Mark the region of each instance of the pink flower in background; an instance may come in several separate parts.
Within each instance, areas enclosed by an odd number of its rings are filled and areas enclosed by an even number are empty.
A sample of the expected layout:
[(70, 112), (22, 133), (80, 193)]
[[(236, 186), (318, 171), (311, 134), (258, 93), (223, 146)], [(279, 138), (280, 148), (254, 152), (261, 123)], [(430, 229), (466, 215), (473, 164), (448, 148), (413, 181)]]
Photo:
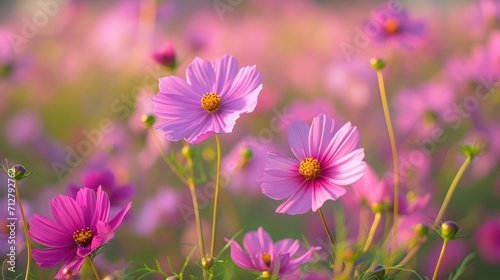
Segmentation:
[(311, 127), (301, 121), (294, 122), (288, 130), (288, 138), (290, 147), (296, 159), (285, 158), (272, 152), (268, 153), (264, 173), (261, 179), (261, 187), (264, 194), (273, 199), (279, 200), (290, 197), (276, 209), (276, 213), (303, 214), (310, 210), (315, 211), (322, 206), (325, 201), (337, 199), (347, 191), (342, 187), (356, 182), (365, 174), (364, 149), (358, 149), (359, 135), (357, 129), (348, 122), (335, 133), (334, 128), (335, 121), (321, 114), (313, 119)]
[(100, 187), (108, 194), (110, 198), (111, 206), (123, 205), (132, 199), (135, 193), (135, 189), (131, 184), (119, 185), (116, 183), (115, 176), (112, 172), (106, 169), (90, 171), (85, 174), (83, 181), (83, 187), (81, 188), (74, 184), (69, 184), (67, 188), (69, 196), (76, 199), (78, 191), (84, 188), (88, 188), (92, 189), (96, 192)]
[(379, 204), (391, 202), (389, 201), (392, 196), (391, 190), (387, 184), (386, 180), (380, 180), (377, 175), (371, 167), (367, 166), (365, 175), (358, 181), (352, 184), (353, 194), (359, 203), (373, 209), (373, 207)]
[(174, 68), (177, 62), (176, 61), (176, 56), (173, 44), (171, 42), (167, 42), (162, 45), (162, 47), (152, 52), (151, 57), (158, 63), (167, 67)]
[(110, 203), (108, 195), (99, 187), (97, 191), (87, 188), (81, 189), (77, 194), (76, 199), (61, 195), (54, 198), (50, 203), (50, 208), (54, 220), (40, 215), (34, 214), (30, 220), (30, 236), (37, 242), (52, 248), (33, 249), (33, 257), (39, 266), (43, 268), (52, 267), (64, 261), (63, 265), (54, 278), (59, 279), (64, 278), (69, 271), (72, 275), (77, 275), (82, 266), (85, 258), (99, 247), (113, 238), (114, 233), (131, 207), (131, 203), (127, 204), (114, 218), (108, 221)]
[(414, 133), (416, 136), (423, 137), (433, 133), (435, 127), (440, 127), (446, 124), (445, 117), (445, 113), (449, 113), (454, 104), (455, 99), (455, 95), (452, 89), (447, 84), (435, 82), (430, 82), (411, 89), (402, 89), (394, 99), (394, 106), (396, 110), (396, 124), (399, 130), (403, 134)]
[(478, 252), (482, 259), (486, 262), (495, 265), (500, 265), (500, 218), (494, 218), (486, 221), (480, 226), (475, 235), (476, 240), (478, 248)]
[(238, 62), (234, 57), (227, 55), (215, 60), (213, 64), (197, 57), (187, 68), (186, 72), (187, 82), (175, 76), (160, 77), (159, 84), (160, 90), (159, 94), (152, 98), (154, 106), (154, 114), (161, 118), (165, 119), (165, 122), (155, 125), (155, 129), (163, 131), (165, 136), (171, 141), (178, 141), (183, 138), (191, 144), (199, 143), (215, 133), (230, 133), (241, 114), (252, 112), (257, 104), (257, 98), (262, 88), (261, 82), (262, 78), (255, 66), (247, 66), (238, 70)]
[(373, 34), (373, 39), (381, 43), (387, 43), (395, 45), (399, 45), (408, 48), (416, 48), (423, 40), (423, 36), (425, 29), (425, 23), (421, 20), (415, 20), (411, 19), (406, 11), (402, 10), (398, 11), (390, 11), (384, 8), (372, 13), (373, 20), (365, 23), (364, 27), (365, 33)]
[(312, 247), (300, 256), (297, 253), (301, 247), (298, 240), (288, 239), (284, 239), (274, 243), (269, 234), (260, 227), (257, 231), (249, 232), (244, 236), (243, 243), (244, 251), (237, 242), (226, 240), (230, 242), (231, 257), (235, 264), (245, 269), (262, 272), (265, 275), (270, 276), (276, 268), (278, 272), (278, 277), (292, 273), (297, 270), (299, 266), (310, 261), (312, 256), (313, 251), (321, 249), (320, 247)]
[(231, 191), (249, 193), (253, 193), (257, 191), (260, 193), (260, 188), (255, 183), (258, 178), (264, 169), (266, 155), (266, 151), (269, 150), (269, 146), (259, 142), (258, 140), (250, 137), (247, 137), (236, 144), (228, 154), (228, 155), (223, 158), (222, 165), (223, 174), (226, 174), (230, 179), (228, 186)]

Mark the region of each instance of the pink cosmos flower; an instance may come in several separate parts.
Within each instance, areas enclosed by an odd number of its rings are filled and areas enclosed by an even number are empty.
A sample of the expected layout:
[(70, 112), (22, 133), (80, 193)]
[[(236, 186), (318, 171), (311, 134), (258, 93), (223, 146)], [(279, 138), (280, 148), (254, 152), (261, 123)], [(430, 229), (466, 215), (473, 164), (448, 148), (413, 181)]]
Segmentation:
[(108, 221), (110, 203), (108, 195), (100, 187), (95, 191), (89, 188), (82, 188), (77, 194), (76, 200), (68, 196), (57, 196), (50, 203), (50, 207), (54, 220), (35, 214), (30, 220), (30, 236), (37, 242), (52, 248), (33, 249), (33, 257), (39, 266), (43, 268), (52, 267), (63, 261), (65, 262), (53, 279), (60, 279), (65, 277), (69, 274), (76, 275), (81, 268), (85, 257), (89, 255), (96, 249), (110, 240), (113, 236), (115, 231), (121, 223), (125, 215), (131, 207), (131, 203), (127, 204), (114, 218)]
[(231, 257), (235, 264), (245, 269), (262, 272), (263, 278), (268, 278), (276, 270), (279, 276), (290, 274), (297, 270), (299, 266), (310, 261), (313, 252), (322, 248), (318, 247), (312, 247), (303, 254), (295, 258), (293, 257), (301, 248), (298, 240), (288, 239), (284, 239), (274, 243), (269, 234), (260, 227), (257, 231), (249, 232), (244, 236), (243, 243), (244, 251), (237, 242), (226, 240), (230, 243)]
[(271, 152), (267, 156), (264, 173), (261, 179), (261, 186), (263, 193), (273, 199), (279, 200), (290, 197), (276, 209), (276, 213), (301, 214), (310, 210), (315, 211), (322, 206), (327, 199), (336, 200), (347, 191), (342, 187), (356, 182), (365, 174), (364, 149), (356, 149), (359, 141), (359, 134), (356, 128), (349, 121), (335, 133), (334, 128), (334, 120), (327, 118), (323, 113), (313, 119), (311, 127), (301, 121), (294, 122), (288, 129), (289, 144), (296, 159), (286, 158)]
[(478, 247), (478, 252), (482, 259), (486, 262), (490, 264), (496, 265), (500, 264), (500, 218), (493, 218), (484, 222), (479, 228), (476, 232), (475, 237)]
[(186, 69), (186, 75), (187, 81), (174, 76), (160, 78), (159, 83), (160, 93), (152, 98), (154, 106), (154, 114), (167, 121), (154, 126), (155, 129), (162, 130), (169, 141), (178, 141), (183, 138), (191, 144), (199, 143), (215, 133), (230, 133), (241, 114), (252, 112), (257, 104), (257, 98), (262, 88), (261, 82), (262, 78), (255, 66), (245, 66), (238, 71), (238, 62), (234, 57), (226, 55), (216, 60), (213, 64), (197, 57)]
[(365, 23), (364, 29), (367, 34), (373, 34), (374, 40), (382, 43), (387, 42), (394, 45), (398, 45), (412, 49), (416, 47), (423, 42), (423, 34), (425, 30), (425, 25), (423, 21), (410, 19), (408, 13), (404, 10), (393, 13), (386, 9), (381, 9), (372, 13), (373, 21)]

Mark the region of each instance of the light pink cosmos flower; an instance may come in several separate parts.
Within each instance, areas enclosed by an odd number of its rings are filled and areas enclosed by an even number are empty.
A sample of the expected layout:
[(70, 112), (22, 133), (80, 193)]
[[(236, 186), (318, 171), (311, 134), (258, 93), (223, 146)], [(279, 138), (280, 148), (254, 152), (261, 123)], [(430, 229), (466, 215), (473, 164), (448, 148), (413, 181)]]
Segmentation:
[(335, 133), (334, 128), (334, 120), (327, 118), (323, 113), (313, 119), (311, 127), (301, 121), (296, 121), (289, 127), (288, 132), (289, 145), (296, 159), (286, 158), (271, 152), (267, 156), (264, 173), (261, 179), (261, 187), (264, 194), (273, 199), (279, 200), (290, 197), (276, 209), (276, 213), (303, 214), (311, 210), (315, 212), (327, 200), (336, 200), (346, 192), (344, 186), (354, 183), (360, 179), (365, 173), (366, 165), (364, 161), (364, 149), (358, 149), (359, 135), (357, 129), (348, 122)]
[(231, 257), (235, 264), (245, 269), (262, 272), (263, 278), (268, 278), (275, 270), (279, 276), (287, 275), (292, 273), (297, 270), (299, 266), (310, 261), (313, 251), (320, 250), (320, 247), (312, 247), (300, 256), (293, 258), (301, 248), (298, 240), (288, 239), (284, 239), (274, 243), (268, 233), (260, 227), (257, 231), (249, 232), (244, 236), (243, 243), (245, 250), (236, 242), (232, 240), (225, 240), (230, 242), (231, 253)]
[(215, 133), (230, 133), (241, 114), (252, 112), (257, 104), (257, 98), (262, 88), (260, 72), (256, 70), (256, 66), (247, 66), (238, 70), (238, 62), (234, 57), (227, 55), (215, 60), (213, 64), (197, 57), (186, 69), (186, 81), (178, 77), (172, 76), (160, 78), (159, 83), (160, 93), (152, 98), (154, 106), (154, 114), (167, 121), (160, 124), (155, 125), (155, 129), (162, 130), (169, 141), (178, 141), (183, 138), (191, 144), (199, 143)]
[(109, 196), (99, 187), (96, 191), (89, 188), (83, 188), (79, 190), (75, 199), (68, 196), (57, 196), (50, 203), (51, 212), (54, 219), (35, 214), (30, 220), (30, 235), (33, 240), (50, 248), (33, 250), (33, 257), (39, 266), (43, 268), (52, 267), (61, 262), (65, 262), (53, 279), (59, 279), (78, 274), (83, 264), (85, 257), (89, 255), (102, 245), (112, 239), (115, 231), (132, 205), (129, 203), (112, 219), (108, 220), (110, 205)]

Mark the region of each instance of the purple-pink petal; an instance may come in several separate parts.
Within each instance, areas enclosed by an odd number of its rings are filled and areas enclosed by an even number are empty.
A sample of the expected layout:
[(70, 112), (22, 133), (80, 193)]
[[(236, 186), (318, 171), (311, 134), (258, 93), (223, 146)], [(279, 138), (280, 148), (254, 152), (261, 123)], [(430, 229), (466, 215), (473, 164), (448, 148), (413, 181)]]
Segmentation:
[(69, 231), (56, 222), (46, 217), (39, 215), (35, 214), (29, 219), (30, 229), (30, 236), (37, 242), (44, 245), (54, 247), (61, 247), (70, 246), (75, 244), (71, 236), (72, 236), (73, 232)]
[(75, 247), (60, 247), (56, 248), (36, 249), (32, 250), (33, 257), (38, 265), (43, 268), (53, 267), (71, 256), (76, 254), (77, 247), (75, 243)]
[(84, 217), (81, 208), (74, 199), (69, 197), (60, 195), (61, 196), (56, 197), (51, 201), (50, 206), (51, 212), (56, 222), (70, 231), (80, 230), (86, 227)]
[(252, 270), (256, 270), (256, 268), (253, 263), (248, 254), (244, 251), (243, 250), (239, 244), (233, 240), (231, 240), (230, 248), (232, 260), (239, 266), (245, 269)]
[(202, 95), (209, 92), (214, 92), (216, 89), (214, 85), (215, 83), (215, 74), (214, 69), (211, 63), (198, 57), (196, 57), (191, 64), (187, 67), (186, 72), (186, 79), (188, 84), (192, 85), (199, 94)]
[(248, 233), (244, 236), (243, 245), (246, 251), (251, 255), (255, 255), (257, 252), (262, 251), (270, 253), (273, 251), (273, 243), (271, 238), (268, 233), (263, 230), (261, 226), (257, 231)]
[(301, 121), (297, 121), (292, 123), (288, 129), (287, 134), (288, 132), (288, 137), (289, 145), (293, 153), (297, 159), (302, 160), (306, 158), (310, 154), (309, 149), (308, 138), (309, 128), (307, 124)]
[(300, 189), (278, 207), (276, 210), (277, 213), (286, 213), (291, 215), (302, 214), (308, 212), (311, 208), (312, 205), (311, 198), (312, 189), (314, 188), (313, 182), (309, 181), (305, 181), (307, 182), (303, 185), (302, 185)]
[(231, 85), (231, 83), (235, 78), (238, 72), (238, 63), (237, 59), (229, 55), (225, 55), (221, 58), (215, 59), (214, 63), (215, 77), (215, 92), (221, 95), (225, 94)]
[(323, 162), (323, 158), (328, 155), (328, 147), (330, 142), (334, 135), (334, 120), (327, 118), (323, 113), (313, 119), (310, 129), (308, 133), (308, 137), (307, 142), (309, 146), (309, 152), (308, 156)]
[(71, 259), (66, 260), (66, 261), (58, 272), (55, 276), (54, 279), (68, 279), (68, 275), (73, 275), (71, 276), (77, 275), (83, 265), (85, 258), (76, 257)]

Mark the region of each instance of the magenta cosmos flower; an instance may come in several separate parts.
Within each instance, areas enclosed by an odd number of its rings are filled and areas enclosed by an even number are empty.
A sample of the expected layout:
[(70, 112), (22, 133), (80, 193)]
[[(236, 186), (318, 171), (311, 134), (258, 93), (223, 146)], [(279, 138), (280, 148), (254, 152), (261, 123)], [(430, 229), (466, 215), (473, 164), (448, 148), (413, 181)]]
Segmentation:
[(121, 223), (125, 215), (131, 207), (131, 202), (127, 205), (112, 219), (108, 221), (110, 203), (108, 195), (100, 187), (95, 191), (86, 187), (79, 190), (75, 199), (68, 196), (57, 196), (50, 203), (50, 210), (55, 220), (36, 214), (30, 219), (30, 236), (37, 242), (52, 248), (33, 249), (33, 257), (41, 268), (52, 267), (64, 261), (63, 266), (53, 279), (60, 279), (72, 275), (76, 275), (80, 270), (86, 256), (90, 255), (96, 249), (110, 240), (113, 236), (115, 231)]
[(364, 161), (364, 149), (358, 149), (359, 135), (357, 129), (348, 122), (335, 133), (334, 128), (334, 121), (321, 114), (313, 119), (311, 127), (301, 121), (294, 122), (288, 129), (288, 138), (290, 147), (296, 159), (286, 158), (271, 152), (267, 156), (264, 173), (261, 179), (262, 183), (261, 187), (264, 194), (273, 199), (279, 200), (290, 197), (276, 209), (277, 213), (298, 214), (306, 213), (310, 210), (315, 211), (322, 206), (327, 199), (335, 200), (347, 191), (342, 186), (349, 185), (359, 180), (365, 173), (366, 165)]
[(231, 133), (237, 119), (242, 114), (252, 112), (257, 104), (257, 97), (262, 88), (261, 82), (262, 78), (255, 66), (247, 66), (238, 70), (238, 62), (234, 57), (227, 55), (215, 60), (213, 64), (197, 57), (187, 68), (186, 73), (187, 81), (174, 76), (160, 77), (159, 84), (160, 91), (152, 100), (154, 107), (153, 113), (166, 121), (160, 124), (155, 125), (155, 129), (163, 131), (169, 141), (178, 141), (183, 138), (190, 143), (195, 144), (216, 133)]
[(301, 248), (298, 240), (288, 239), (280, 240), (274, 244), (269, 234), (260, 227), (257, 231), (249, 232), (244, 236), (243, 243), (244, 251), (235, 240), (230, 241), (231, 257), (234, 263), (244, 269), (262, 272), (262, 278), (270, 278), (271, 274), (276, 271), (279, 274), (275, 276), (282, 276), (292, 273), (299, 268), (299, 266), (310, 261), (313, 252), (322, 248), (318, 247), (312, 247), (300, 256), (293, 258)]

